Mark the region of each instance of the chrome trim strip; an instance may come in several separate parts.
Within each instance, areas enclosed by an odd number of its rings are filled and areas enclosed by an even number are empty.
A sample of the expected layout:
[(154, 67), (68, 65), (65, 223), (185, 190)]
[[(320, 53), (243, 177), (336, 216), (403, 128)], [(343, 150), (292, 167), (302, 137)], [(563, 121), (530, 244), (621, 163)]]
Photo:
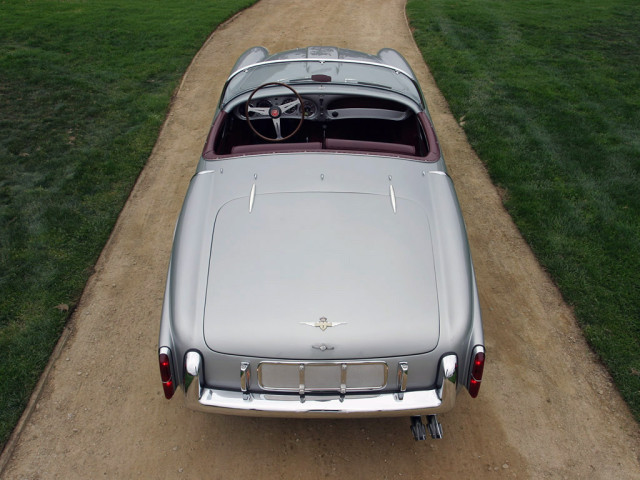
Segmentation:
[(341, 376), (340, 383), (341, 381), (340, 389), (340, 393), (341, 395), (345, 395), (347, 391), (347, 385), (346, 387), (347, 377), (347, 368), (348, 368), (346, 363), (341, 364)]
[[(245, 66), (231, 73), (225, 83), (220, 99), (220, 105), (222, 108), (224, 98), (226, 97), (227, 89), (231, 80), (236, 76), (242, 72), (247, 73), (249, 69), (265, 65), (285, 63), (316, 62), (321, 64), (328, 63), (333, 63), (354, 64), (379, 67), (393, 71), (396, 75), (401, 74), (407, 78), (413, 85), (419, 98), (419, 103), (412, 95), (401, 92), (395, 92), (408, 98), (414, 103), (418, 103), (422, 108), (426, 110), (426, 104), (422, 90), (416, 77), (409, 73), (397, 67), (383, 63), (357, 60), (343, 59), (296, 58), (298, 59), (289, 59), (271, 60), (263, 62), (259, 62)], [(340, 85), (355, 85), (351, 82), (345, 82)], [(238, 95), (246, 92), (234, 94), (234, 98)], [(325, 88), (322, 82), (320, 88)], [(358, 86), (361, 84), (354, 84)], [(367, 86), (366, 84), (361, 86)]]
[[(324, 63), (343, 63), (364, 65), (384, 68), (393, 71), (397, 74), (402, 74), (408, 78), (412, 83), (416, 84), (416, 79), (411, 75), (403, 70), (393, 66), (382, 63), (363, 61), (362, 60), (318, 58), (298, 58), (294, 59), (284, 59), (259, 62), (245, 66), (231, 73), (227, 79), (227, 83), (239, 73), (246, 72), (250, 69), (257, 67), (268, 65), (284, 63), (291, 63), (314, 62), (323, 64)], [(348, 84), (353, 82), (344, 82)]]
[(249, 362), (241, 362), (240, 367), (240, 388), (243, 393), (247, 393), (250, 386), (250, 371), (249, 366), (250, 366)]
[(398, 389), (400, 393), (398, 395), (399, 399), (402, 400), (407, 387), (408, 375), (408, 362), (399, 362), (398, 365), (397, 379)]
[(170, 363), (172, 363), (171, 361), (172, 359), (171, 355), (171, 351), (169, 347), (164, 346), (159, 348), (158, 352), (159, 356), (160, 354), (164, 354), (168, 355), (170, 359)]
[[(258, 385), (262, 390), (272, 392), (298, 392), (300, 396), (313, 392), (322, 392), (329, 393), (342, 391), (342, 383), (345, 383), (345, 393), (350, 392), (373, 392), (381, 390), (387, 386), (388, 378), (388, 366), (386, 362), (378, 361), (350, 362), (329, 361), (325, 362), (298, 362), (276, 361), (267, 361), (259, 364), (257, 368), (258, 380)], [(333, 389), (325, 389), (309, 388), (305, 381), (305, 366), (341, 366), (341, 386)], [(379, 386), (367, 388), (348, 388), (346, 385), (346, 377), (348, 368), (352, 366), (364, 366), (366, 365), (378, 365), (383, 367), (383, 384)], [(263, 365), (285, 365), (289, 366), (294, 365), (298, 366), (299, 377), (298, 388), (286, 387), (276, 388), (264, 385), (262, 369)]]
[(234, 392), (204, 388), (201, 400), (189, 401), (187, 406), (200, 411), (245, 416), (298, 417), (323, 417), (327, 418), (344, 417), (384, 417), (422, 415), (442, 413), (450, 410), (455, 400), (455, 387), (447, 393), (445, 400), (440, 399), (434, 390), (406, 392), (402, 401), (394, 394), (364, 395), (366, 396), (346, 395), (341, 402), (339, 394), (334, 397), (312, 397), (307, 394), (303, 402), (298, 395), (274, 395), (250, 393), (246, 401), (240, 392)]
[(249, 203), (249, 213), (252, 213), (255, 197), (256, 188), (256, 184), (254, 183), (251, 190), (250, 194)]
[[(299, 374), (299, 395), (304, 397), (305, 393), (305, 366), (304, 364), (300, 364), (298, 368)], [(260, 364), (259, 367), (257, 368), (260, 368)]]
[(478, 346), (475, 346), (472, 352), (472, 358), (474, 358), (476, 354), (481, 352), (486, 354), (484, 346), (480, 345), (476, 345)]
[(185, 383), (185, 403), (188, 408), (200, 411), (244, 416), (299, 417), (321, 417), (325, 418), (348, 417), (384, 417), (422, 415), (429, 415), (447, 412), (454, 407), (457, 391), (457, 356), (448, 354), (440, 363), (438, 377), (442, 382), (441, 386), (431, 390), (411, 391), (405, 392), (402, 401), (397, 393), (362, 394), (321, 396), (309, 396), (301, 397), (296, 394), (243, 393), (239, 391), (228, 391), (202, 387), (203, 374), (200, 368), (198, 376), (193, 378), (193, 382)]
[(391, 203), (393, 210), (394, 213), (397, 213), (396, 204), (396, 198), (394, 190), (393, 185), (390, 184), (389, 187), (390, 196), (391, 200)]

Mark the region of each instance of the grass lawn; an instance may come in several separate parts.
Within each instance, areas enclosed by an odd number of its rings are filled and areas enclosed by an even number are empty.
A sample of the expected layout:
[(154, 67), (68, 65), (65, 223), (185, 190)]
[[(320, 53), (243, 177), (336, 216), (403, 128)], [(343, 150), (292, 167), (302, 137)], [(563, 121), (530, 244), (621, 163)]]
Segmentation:
[(109, 0), (95, 1), (0, 0), (0, 353), (0, 449), (12, 431), (108, 236), (132, 186), (151, 151), (168, 108), (171, 96), (194, 54), (217, 25), (256, 0)]
[(640, 2), (629, 0), (457, 0), (408, 0), (407, 12), (418, 44), (456, 118), (463, 121), (469, 140), (488, 168), (494, 182), (505, 191), (504, 203), (544, 267), (550, 272), (568, 303), (572, 305), (589, 343), (605, 363), (637, 419), (640, 412)]

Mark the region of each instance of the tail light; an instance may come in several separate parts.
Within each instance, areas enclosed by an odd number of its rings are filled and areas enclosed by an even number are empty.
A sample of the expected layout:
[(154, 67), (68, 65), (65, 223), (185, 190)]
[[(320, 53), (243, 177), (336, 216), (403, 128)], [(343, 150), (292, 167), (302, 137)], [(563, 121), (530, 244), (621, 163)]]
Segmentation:
[(484, 348), (480, 346), (474, 348), (471, 369), (469, 387), (469, 392), (472, 398), (476, 398), (479, 392), (481, 384), (483, 373), (485, 358)]
[(160, 370), (164, 393), (166, 398), (171, 399), (175, 391), (174, 382), (173, 382), (171, 365), (170, 356), (170, 350), (166, 347), (162, 347), (159, 351), (159, 362)]

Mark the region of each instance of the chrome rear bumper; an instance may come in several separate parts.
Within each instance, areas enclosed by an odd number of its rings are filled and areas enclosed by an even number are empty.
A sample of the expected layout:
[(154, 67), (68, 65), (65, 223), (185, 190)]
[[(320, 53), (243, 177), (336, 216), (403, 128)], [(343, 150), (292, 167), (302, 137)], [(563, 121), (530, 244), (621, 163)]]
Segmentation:
[(457, 359), (454, 354), (441, 358), (436, 389), (416, 391), (337, 395), (305, 395), (264, 393), (218, 390), (203, 386), (200, 364), (194, 356), (188, 359), (185, 374), (185, 403), (188, 408), (200, 411), (243, 416), (300, 417), (319, 417), (324, 418), (347, 417), (383, 417), (423, 415), (442, 413), (451, 410), (455, 403), (457, 384)]

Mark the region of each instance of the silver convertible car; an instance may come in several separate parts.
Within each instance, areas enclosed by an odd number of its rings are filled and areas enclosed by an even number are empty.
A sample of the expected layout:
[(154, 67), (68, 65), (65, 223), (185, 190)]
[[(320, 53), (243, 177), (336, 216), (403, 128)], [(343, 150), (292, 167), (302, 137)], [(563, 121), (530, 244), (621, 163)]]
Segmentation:
[(242, 54), (229, 76), (176, 227), (159, 334), (159, 361), (164, 393), (168, 399), (182, 386), (187, 406), (200, 411), (238, 415), (293, 417), (409, 417), (415, 439), (443, 436), (436, 414), (450, 410), (462, 388), (477, 397), (482, 377), (485, 355), (482, 322), (473, 268), (463, 219), (416, 76), (404, 58), (391, 48), (373, 55), (330, 47), (303, 48), (270, 55), (266, 49), (257, 46)]

